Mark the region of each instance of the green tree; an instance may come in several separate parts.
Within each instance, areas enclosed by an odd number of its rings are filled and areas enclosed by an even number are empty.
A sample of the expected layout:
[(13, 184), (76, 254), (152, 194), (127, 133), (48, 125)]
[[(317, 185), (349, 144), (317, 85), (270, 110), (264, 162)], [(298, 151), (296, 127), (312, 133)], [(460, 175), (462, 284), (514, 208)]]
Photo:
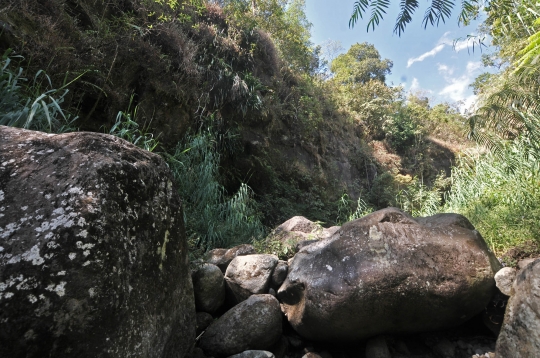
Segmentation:
[(374, 45), (365, 42), (352, 45), (348, 52), (340, 55), (332, 61), (331, 70), (335, 75), (335, 79), (339, 82), (345, 84), (365, 84), (372, 80), (375, 80), (384, 83), (387, 74), (389, 74), (393, 65), (392, 61), (387, 59), (381, 60), (381, 57)]

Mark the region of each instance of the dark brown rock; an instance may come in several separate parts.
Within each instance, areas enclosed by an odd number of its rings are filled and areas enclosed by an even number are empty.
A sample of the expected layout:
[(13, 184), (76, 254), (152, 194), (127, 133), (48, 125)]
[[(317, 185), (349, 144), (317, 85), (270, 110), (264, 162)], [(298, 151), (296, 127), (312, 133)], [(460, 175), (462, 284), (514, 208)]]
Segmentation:
[(449, 218), (443, 215), (416, 220), (394, 208), (388, 208), (343, 225), (334, 236), (303, 248), (289, 264), (289, 275), (278, 292), (282, 308), (292, 326), (300, 335), (312, 340), (339, 341), (352, 341), (387, 333), (408, 333), (441, 329), (459, 325), (482, 311), (495, 291), (494, 273), (501, 267), (481, 237), (464, 218), (453, 215)]
[(159, 156), (142, 150), (121, 139), (107, 135), (91, 133), (76, 133), (53, 135), (0, 126), (0, 357), (181, 357), (187, 354), (195, 335), (195, 313), (180, 199), (176, 193), (168, 167)]
[(282, 332), (282, 317), (277, 299), (270, 295), (253, 295), (246, 300), (229, 310), (209, 327), (199, 341), (199, 345), (205, 352), (208, 355), (219, 357), (228, 356), (240, 353), (247, 350), (266, 350), (270, 348), (280, 339)]
[(192, 275), (193, 285), (194, 289), (195, 303), (197, 311), (202, 311), (210, 313), (214, 313), (225, 303), (225, 285), (224, 276), (220, 269), (215, 265), (206, 263), (197, 268)]
[(496, 349), (495, 353), (497, 358), (514, 358), (537, 357), (540, 351), (540, 258), (525, 267), (517, 276), (514, 286), (514, 293), (510, 298), (508, 303), (504, 320), (496, 345)]
[(214, 320), (213, 316), (210, 314), (206, 312), (197, 312), (196, 315), (196, 332), (197, 336), (205, 330), (205, 329), (211, 325)]
[(379, 336), (366, 341), (366, 351), (365, 358), (392, 358), (388, 345), (384, 336)]
[(272, 287), (279, 288), (284, 281), (285, 281), (288, 271), (288, 265), (286, 261), (280, 260), (279, 260), (276, 266), (273, 271), (271, 278)]

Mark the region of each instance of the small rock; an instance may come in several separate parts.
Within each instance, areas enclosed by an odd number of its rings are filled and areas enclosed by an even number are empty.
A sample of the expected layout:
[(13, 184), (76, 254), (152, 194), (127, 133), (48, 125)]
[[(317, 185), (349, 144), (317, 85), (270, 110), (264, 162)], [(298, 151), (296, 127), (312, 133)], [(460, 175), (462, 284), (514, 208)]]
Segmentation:
[(216, 312), (223, 304), (225, 300), (225, 283), (223, 274), (219, 268), (215, 265), (206, 263), (197, 269), (192, 275), (195, 299), (195, 303), (197, 311), (202, 311), (210, 313)]
[(516, 269), (508, 267), (504, 267), (495, 274), (495, 278), (496, 284), (500, 291), (507, 296), (511, 296), (513, 293), (513, 284), (515, 280), (516, 276)]
[(536, 258), (527, 258), (522, 260), (521, 259), (518, 263), (518, 266), (519, 270), (523, 270), (525, 267), (536, 260)]
[(408, 356), (410, 355), (410, 352), (406, 344), (401, 340), (397, 340), (393, 346), (394, 350), (398, 353), (403, 355)]
[(281, 336), (281, 337), (277, 343), (272, 346), (272, 347), (268, 349), (273, 353), (276, 358), (284, 358), (288, 350), (289, 344), (288, 340), (285, 336)]
[(333, 358), (331, 354), (327, 351), (322, 351), (318, 354), (322, 357), (320, 358)]
[(266, 350), (273, 346), (280, 338), (282, 334), (282, 316), (280, 310), (279, 302), (273, 296), (266, 294), (261, 295), (254, 295), (234, 307), (228, 311), (211, 325), (208, 328), (199, 341), (199, 345), (207, 355), (218, 356), (228, 356), (240, 353), (247, 350)]
[(243, 256), (247, 255), (256, 254), (255, 248), (252, 245), (244, 244), (228, 249), (215, 249), (208, 252), (205, 256), (206, 262), (213, 264), (219, 267), (224, 274), (228, 266), (233, 259), (238, 256)]
[(438, 342), (437, 342), (433, 348), (432, 348), (435, 354), (436, 353), (438, 357), (445, 358), (453, 358), (455, 355), (455, 345), (452, 343), (447, 339), (442, 339)]
[(254, 294), (263, 294), (267, 293), (270, 287), (271, 274), (278, 263), (278, 257), (274, 255), (262, 254), (255, 254), (257, 255), (238, 256), (233, 259), (228, 267), (225, 275), (225, 279), (227, 286), (228, 299), (231, 303), (236, 304), (245, 300), (250, 296)]
[(314, 352), (309, 352), (305, 354), (301, 357), (304, 358), (322, 358), (318, 353)]
[(206, 312), (197, 312), (196, 315), (196, 324), (197, 324), (196, 328), (196, 332), (197, 336), (205, 330), (214, 320), (211, 314), (210, 314)]
[(383, 336), (379, 336), (374, 338), (367, 341), (366, 346), (366, 355), (365, 353), (366, 358), (392, 358), (386, 340)]
[(274, 354), (268, 351), (256, 350), (248, 350), (241, 353), (229, 356), (228, 358), (275, 358)]
[(287, 336), (290, 345), (294, 348), (298, 349), (302, 347), (304, 344), (303, 340), (301, 338), (294, 336), (289, 336), (288, 338)]
[(285, 280), (287, 276), (288, 270), (288, 266), (286, 261), (280, 260), (279, 260), (276, 267), (275, 267), (271, 277), (271, 282), (273, 287), (278, 288), (281, 286), (281, 285)]

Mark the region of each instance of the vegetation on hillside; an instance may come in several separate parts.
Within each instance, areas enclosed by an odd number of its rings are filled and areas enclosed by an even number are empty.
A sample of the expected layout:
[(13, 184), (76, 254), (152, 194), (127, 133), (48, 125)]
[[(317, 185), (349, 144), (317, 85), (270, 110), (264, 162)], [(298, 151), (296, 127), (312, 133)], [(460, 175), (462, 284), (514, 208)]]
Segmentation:
[[(537, 64), (538, 42), (537, 4), (530, 0), (519, 2), (491, 1), (485, 9), (489, 15), (484, 27), (498, 47), (498, 52), (485, 57), (485, 64), (503, 66), (497, 75), (482, 75), (474, 84), (474, 91), (482, 96), (481, 108), (468, 122), (452, 104), (431, 105), (428, 99), (384, 84), (393, 61), (381, 58), (375, 46), (367, 43), (355, 44), (345, 53), (324, 59), (321, 49), (310, 42), (310, 24), (304, 13), (305, 0), (206, 1), (136, 0), (122, 2), (45, 0), (40, 2), (8, 0), (0, 6), (0, 50), (6, 52), (0, 64), (0, 124), (54, 132), (79, 129), (107, 132), (164, 156), (172, 169), (185, 204), (185, 221), (191, 244), (203, 251), (218, 246), (229, 246), (263, 237), (268, 229), (298, 214), (329, 226), (342, 223), (384, 206), (398, 206), (418, 217), (444, 211), (458, 211), (469, 217), (497, 253), (539, 237), (539, 195), (538, 140), (539, 133)], [(473, 145), (465, 138), (468, 127), (472, 137), (489, 149), (469, 152), (456, 163), (454, 153)], [(339, 177), (344, 155), (354, 176), (347, 181)], [(448, 15), (444, 8), (435, 9), (433, 1), (431, 22), (444, 21)], [(407, 21), (403, 16), (395, 29), (401, 34)], [(473, 8), (466, 8), (468, 16), (474, 16)]]

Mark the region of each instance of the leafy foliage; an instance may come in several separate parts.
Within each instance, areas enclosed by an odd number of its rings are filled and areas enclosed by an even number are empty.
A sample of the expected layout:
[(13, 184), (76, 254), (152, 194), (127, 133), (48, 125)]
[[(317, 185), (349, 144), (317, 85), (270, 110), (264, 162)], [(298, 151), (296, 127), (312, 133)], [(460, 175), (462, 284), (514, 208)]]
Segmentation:
[(377, 49), (371, 44), (365, 42), (363, 43), (357, 43), (351, 46), (347, 53), (340, 55), (332, 61), (331, 69), (335, 74), (335, 80), (343, 84), (365, 84), (372, 80), (375, 80), (384, 83), (386, 75), (390, 73), (393, 63), (389, 59), (382, 60)]

